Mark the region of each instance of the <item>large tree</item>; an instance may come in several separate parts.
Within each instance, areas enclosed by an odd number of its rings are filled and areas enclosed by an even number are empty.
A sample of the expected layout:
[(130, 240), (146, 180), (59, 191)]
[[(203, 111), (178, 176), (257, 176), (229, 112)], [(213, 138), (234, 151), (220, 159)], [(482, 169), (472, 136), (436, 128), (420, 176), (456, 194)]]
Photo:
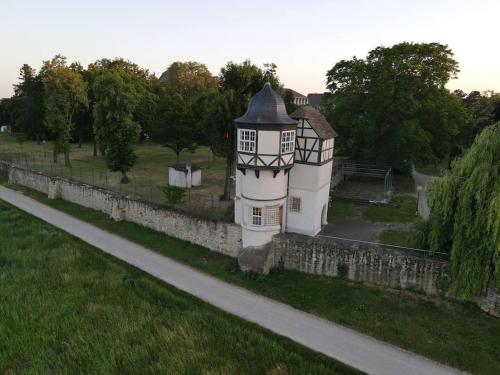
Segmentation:
[(455, 90), (454, 93), (462, 102), (469, 112), (470, 116), (467, 125), (463, 127), (460, 132), (460, 145), (461, 149), (470, 147), (477, 135), (486, 127), (491, 125), (500, 120), (500, 94), (490, 91), (481, 92), (477, 91), (472, 91), (468, 94), (460, 90)]
[(114, 59), (99, 59), (89, 65), (84, 75), (89, 84), (89, 91), (90, 107), (92, 110), (95, 100), (95, 95), (93, 91), (93, 84), (97, 77), (103, 73), (109, 71), (114, 71), (120, 74), (123, 80), (133, 86), (137, 97), (137, 103), (134, 110), (133, 119), (141, 126), (141, 140), (150, 136), (151, 130), (155, 122), (156, 105), (158, 101), (159, 84), (157, 78), (147, 70), (132, 62), (121, 58)]
[(451, 291), (456, 297), (465, 298), (476, 296), (484, 292), (490, 282), (494, 282), (500, 288), (500, 122), (484, 129), (477, 137), (473, 144), (445, 175), (432, 183), (428, 194), (431, 212), (428, 222), (424, 223), (423, 234), (424, 243), (419, 244), (428, 247), (432, 250), (449, 252), (451, 256), (453, 282)]
[(15, 87), (15, 93), (13, 99), (12, 116), (14, 129), (23, 132), (26, 136), (39, 142), (43, 136), (45, 132), (43, 121), (44, 116), (43, 103), (43, 97), (44, 93), (43, 82), (40, 75), (37, 74), (35, 70), (25, 63), (20, 70), (20, 82)]
[(136, 160), (136, 155), (134, 151), (134, 145), (138, 138), (140, 127), (138, 123), (133, 120), (133, 114), (138, 102), (137, 92), (132, 84), (126, 81), (118, 71), (110, 70), (102, 73), (95, 79), (92, 90), (95, 96), (95, 101), (93, 111), (93, 119), (94, 131), (98, 145), (104, 154), (107, 166), (111, 171), (122, 172), (122, 183), (127, 183), (128, 179), (126, 174), (131, 168)]
[(182, 95), (177, 93), (162, 95), (157, 107), (157, 111), (156, 122), (152, 132), (153, 140), (175, 151), (177, 163), (180, 163), (180, 153), (184, 150), (194, 151), (196, 147), (196, 142), (199, 132), (192, 112), (190, 103), (186, 101)]
[(86, 85), (80, 73), (67, 66), (65, 57), (58, 55), (51, 60), (44, 62), (41, 71), (44, 87), (44, 98), (45, 126), (54, 134), (55, 138), (53, 153), (54, 162), (57, 162), (57, 157), (59, 152), (64, 152), (65, 166), (71, 166), (69, 156), (69, 143), (71, 136), (71, 131), (73, 124), (73, 117), (77, 111), (84, 109), (87, 105), (87, 90)]
[(159, 79), (163, 87), (169, 92), (179, 94), (183, 97), (185, 101), (191, 103), (197, 100), (200, 96), (217, 87), (217, 79), (213, 76), (205, 65), (194, 61), (189, 61), (187, 62), (175, 62), (170, 65), (165, 72), (163, 72)]
[(264, 82), (269, 81), (274, 89), (281, 93), (283, 89), (276, 75), (276, 67), (273, 63), (270, 69), (266, 70), (259, 68), (247, 60), (240, 64), (229, 62), (226, 66), (222, 68), (219, 77), (219, 90), (217, 94), (213, 95), (210, 107), (206, 114), (205, 122), (206, 124), (207, 138), (210, 142), (211, 149), (219, 155), (226, 157), (226, 172), (224, 188), (224, 199), (229, 199), (230, 176), (234, 173), (235, 134), (234, 119), (242, 115), (246, 111), (250, 98), (263, 88)]
[(467, 120), (467, 113), (457, 97), (453, 95), (445, 88), (445, 84), (458, 73), (458, 63), (454, 60), (452, 51), (446, 46), (438, 43), (402, 43), (389, 47), (379, 47), (371, 51), (365, 59), (341, 60), (327, 74), (327, 85), (331, 92), (325, 109), (327, 117), (336, 128), (339, 134), (338, 144), (341, 152), (353, 158), (393, 165), (397, 170), (408, 171), (413, 164), (434, 162), (448, 157), (454, 146), (454, 138)]

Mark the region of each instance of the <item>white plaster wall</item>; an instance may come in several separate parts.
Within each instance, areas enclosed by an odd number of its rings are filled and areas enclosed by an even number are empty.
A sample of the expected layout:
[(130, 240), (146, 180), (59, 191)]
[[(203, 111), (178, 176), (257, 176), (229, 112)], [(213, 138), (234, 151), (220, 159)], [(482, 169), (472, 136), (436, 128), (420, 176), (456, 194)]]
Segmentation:
[(240, 224), (242, 227), (242, 244), (243, 248), (251, 246), (261, 246), (272, 241), (273, 236), (284, 230), (280, 225), (268, 226), (255, 226), (252, 222), (252, 213), (253, 207), (259, 207), (263, 208), (268, 207), (279, 206), (283, 207), (283, 222), (284, 224), (285, 214), (286, 198), (268, 201), (256, 201), (243, 198), (240, 200), (241, 204), (240, 213), (241, 211), (241, 219)]
[(289, 193), (289, 197), (295, 196), (301, 199), (301, 213), (288, 212), (286, 230), (290, 232), (299, 233), (309, 235), (315, 235), (321, 230), (322, 224), (322, 211), (324, 206), (328, 209), (332, 161), (320, 166), (315, 166), (303, 164), (295, 164), (290, 172)]
[(200, 186), (201, 184), (202, 179), (201, 177), (202, 173), (201, 169), (199, 169), (191, 173), (192, 182), (192, 186)]
[(330, 183), (332, 167), (332, 163), (331, 161), (322, 165), (318, 166), (303, 164), (295, 164), (290, 173), (290, 188), (296, 188), (316, 191), (325, 185)]
[(271, 154), (278, 155), (280, 146), (280, 131), (272, 131), (258, 130), (258, 154)]
[(261, 170), (258, 179), (256, 176), (254, 170), (247, 169), (245, 175), (242, 175), (240, 182), (242, 196), (249, 199), (260, 200), (279, 199), (285, 197), (287, 193), (288, 176), (284, 174), (284, 171), (281, 171), (273, 178), (273, 172), (269, 170)]
[(190, 173), (185, 174), (183, 171), (179, 171), (174, 168), (170, 167), (169, 168), (169, 185), (171, 186), (175, 186), (183, 188), (189, 188), (191, 187), (190, 182), (191, 184), (190, 177)]

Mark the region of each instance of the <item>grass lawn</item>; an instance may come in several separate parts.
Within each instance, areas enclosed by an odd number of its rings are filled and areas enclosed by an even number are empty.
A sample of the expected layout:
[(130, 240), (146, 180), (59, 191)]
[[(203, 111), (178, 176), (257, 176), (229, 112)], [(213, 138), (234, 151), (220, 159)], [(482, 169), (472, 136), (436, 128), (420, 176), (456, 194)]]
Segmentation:
[(234, 260), (228, 257), (128, 222), (115, 222), (102, 213), (60, 200), (50, 200), (38, 192), (27, 190), (26, 194), (53, 207), (177, 260), (229, 282), (333, 321), (353, 328), (361, 332), (436, 360), (473, 373), (482, 374), (500, 373), (500, 320), (484, 314), (473, 303), (459, 303), (436, 299), (413, 293), (379, 288), (336, 278), (318, 276), (292, 271), (277, 272), (264, 277), (235, 271)]
[(0, 201), (0, 374), (28, 373), (33, 374), (47, 373), (144, 374), (150, 373), (181, 374), (352, 374), (357, 372), (339, 363), (247, 322), (222, 312), (107, 255), (55, 228)]
[(377, 241), (382, 244), (400, 246), (408, 246), (408, 238), (411, 232), (400, 230), (386, 230), (381, 232)]
[(396, 195), (388, 205), (366, 205), (355, 203), (334, 200), (329, 209), (328, 216), (328, 220), (341, 219), (351, 219), (356, 218), (374, 222), (403, 223), (409, 223), (413, 222), (418, 218), (415, 216), (416, 200), (413, 196), (407, 195)]
[(412, 196), (404, 195), (400, 195), (394, 197), (388, 205), (374, 205), (368, 206), (366, 210), (364, 210), (362, 216), (364, 220), (375, 222), (404, 223), (409, 223), (413, 222), (418, 218), (415, 214), (416, 208), (416, 199)]
[[(100, 186), (123, 192), (160, 203), (165, 202), (160, 187), (166, 186), (168, 179), (168, 166), (176, 162), (176, 157), (173, 151), (169, 149), (150, 142), (145, 142), (136, 146), (137, 160), (129, 174), (130, 183), (125, 185), (120, 184), (121, 173), (114, 173), (109, 171), (102, 156), (93, 157), (93, 144), (83, 144), (81, 149), (76, 145), (71, 145), (70, 152), (72, 168), (66, 168), (60, 154), (60, 162), (56, 164), (51, 164), (52, 146), (51, 142), (39, 144), (30, 140), (19, 144), (14, 136), (4, 133), (0, 133), (0, 153), (14, 153), (17, 162), (23, 165), (27, 165), (33, 169), (48, 172)], [(180, 208), (190, 210), (207, 210), (212, 208), (222, 216), (229, 202), (220, 202), (219, 198), (223, 191), (225, 171), (225, 160), (221, 158), (213, 159), (211, 151), (206, 147), (199, 147), (194, 153), (186, 152), (181, 153), (181, 162), (187, 162), (195, 164), (202, 168), (202, 186), (191, 188)]]

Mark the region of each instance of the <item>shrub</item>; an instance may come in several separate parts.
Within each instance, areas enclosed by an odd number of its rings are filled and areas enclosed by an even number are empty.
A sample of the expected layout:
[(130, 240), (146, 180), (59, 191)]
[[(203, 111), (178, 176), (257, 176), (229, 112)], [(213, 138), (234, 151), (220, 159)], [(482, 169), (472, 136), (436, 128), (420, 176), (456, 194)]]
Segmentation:
[(173, 208), (175, 205), (177, 203), (184, 197), (185, 193), (184, 189), (181, 188), (176, 186), (167, 186), (162, 188), (162, 193), (163, 191), (165, 204), (168, 208)]

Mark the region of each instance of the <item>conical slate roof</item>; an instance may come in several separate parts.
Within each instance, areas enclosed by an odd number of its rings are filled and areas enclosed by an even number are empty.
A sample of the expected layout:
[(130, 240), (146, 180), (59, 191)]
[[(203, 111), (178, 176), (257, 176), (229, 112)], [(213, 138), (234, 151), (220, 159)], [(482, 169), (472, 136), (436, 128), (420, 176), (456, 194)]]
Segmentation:
[(279, 125), (296, 125), (297, 121), (289, 117), (283, 100), (271, 87), (270, 83), (268, 81), (261, 90), (252, 97), (247, 110), (245, 114), (235, 120), (235, 123), (240, 124)]

